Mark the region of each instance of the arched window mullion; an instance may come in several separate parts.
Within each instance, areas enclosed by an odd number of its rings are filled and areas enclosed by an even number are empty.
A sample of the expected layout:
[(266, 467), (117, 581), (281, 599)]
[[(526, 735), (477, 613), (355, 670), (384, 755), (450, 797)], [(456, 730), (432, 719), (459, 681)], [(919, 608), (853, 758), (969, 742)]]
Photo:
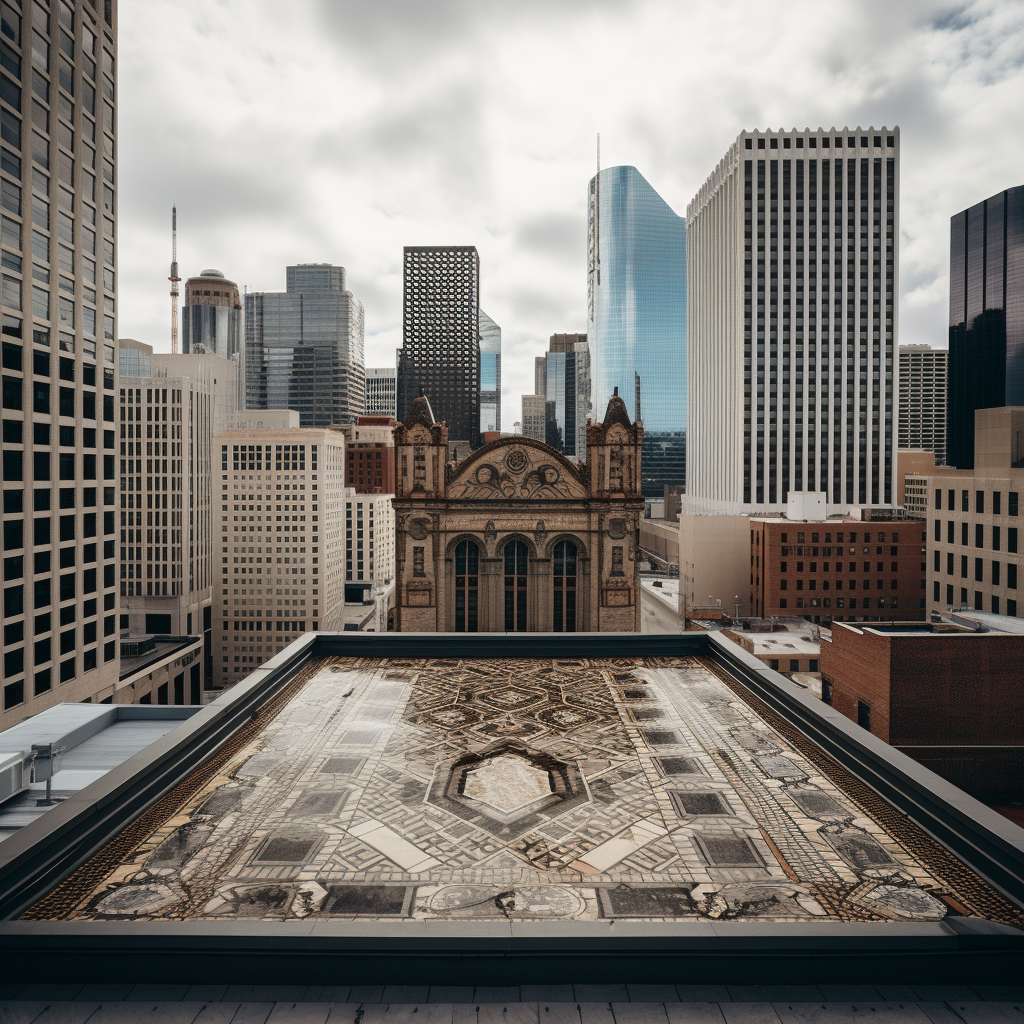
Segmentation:
[(479, 581), (479, 549), (474, 541), (464, 540), (457, 545), (455, 553), (455, 632), (478, 632)]
[(555, 545), (553, 563), (553, 632), (576, 632), (577, 548), (571, 541), (560, 541)]

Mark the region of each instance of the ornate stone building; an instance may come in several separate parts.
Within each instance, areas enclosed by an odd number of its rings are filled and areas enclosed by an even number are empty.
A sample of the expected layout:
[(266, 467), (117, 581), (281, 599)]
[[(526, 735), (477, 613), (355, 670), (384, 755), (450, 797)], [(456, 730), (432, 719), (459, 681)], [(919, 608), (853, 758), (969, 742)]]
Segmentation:
[(395, 433), (396, 493), (397, 631), (436, 632), (500, 632), (639, 631), (638, 529), (644, 505), (639, 486), (643, 424), (631, 424), (623, 400), (616, 394), (609, 403), (603, 423), (587, 425), (586, 461), (576, 466), (542, 442), (522, 437), (503, 438), (483, 446), (457, 465), (448, 462), (448, 430), (435, 421), (428, 400), (419, 397)]

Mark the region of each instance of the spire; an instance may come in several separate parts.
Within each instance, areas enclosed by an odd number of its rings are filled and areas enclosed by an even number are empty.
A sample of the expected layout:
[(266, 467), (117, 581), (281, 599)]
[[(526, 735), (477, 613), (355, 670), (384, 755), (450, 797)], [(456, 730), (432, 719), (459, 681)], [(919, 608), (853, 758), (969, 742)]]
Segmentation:
[(180, 281), (176, 251), (176, 205), (172, 205), (172, 260), (168, 279), (171, 283), (170, 295), (171, 299), (171, 350), (173, 354), (178, 354), (179, 350), (178, 323), (178, 302), (179, 292), (178, 285)]

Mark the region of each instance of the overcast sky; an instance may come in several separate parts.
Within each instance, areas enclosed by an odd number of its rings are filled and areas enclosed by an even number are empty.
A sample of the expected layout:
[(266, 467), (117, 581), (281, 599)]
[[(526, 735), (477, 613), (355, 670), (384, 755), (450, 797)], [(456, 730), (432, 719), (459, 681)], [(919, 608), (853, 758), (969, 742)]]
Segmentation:
[(741, 129), (900, 125), (902, 132), (900, 341), (945, 344), (949, 216), (1024, 178), (1024, 2), (942, 4), (905, 0), (679, 2), (675, 0), (264, 0), (120, 0), (120, 332), (169, 351), (170, 206), (178, 204), (181, 277), (214, 267), (250, 290), (283, 290), (288, 263), (328, 262), (345, 266), (350, 288), (366, 307), (366, 365), (392, 365), (401, 334), (401, 253), (407, 244), (476, 244), (482, 257), (482, 306), (503, 329), (504, 428), (520, 418), (519, 395), (532, 391), (533, 357), (545, 350), (550, 333), (586, 330), (586, 189), (601, 132), (603, 165), (633, 164), (679, 214)]

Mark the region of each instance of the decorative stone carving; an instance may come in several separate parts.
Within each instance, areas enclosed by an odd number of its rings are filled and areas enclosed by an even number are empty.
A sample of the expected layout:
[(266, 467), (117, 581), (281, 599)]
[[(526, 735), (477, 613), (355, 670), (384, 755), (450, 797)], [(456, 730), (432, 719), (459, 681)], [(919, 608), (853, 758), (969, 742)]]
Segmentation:
[(413, 519), (409, 524), (408, 529), (409, 536), (416, 540), (424, 540), (428, 535), (430, 524), (430, 520), (423, 518)]
[(613, 539), (622, 539), (626, 536), (627, 526), (627, 521), (623, 518), (616, 517), (609, 520), (609, 536)]
[(535, 539), (538, 545), (544, 544), (547, 534), (545, 523), (543, 520), (538, 520), (534, 532)]
[(495, 525), (493, 520), (488, 520), (485, 526), (484, 535), (485, 540), (488, 544), (492, 544), (496, 539), (497, 533)]
[(519, 474), (525, 471), (529, 463), (526, 453), (520, 448), (513, 448), (507, 454), (505, 460), (505, 466), (508, 471), (513, 474)]

